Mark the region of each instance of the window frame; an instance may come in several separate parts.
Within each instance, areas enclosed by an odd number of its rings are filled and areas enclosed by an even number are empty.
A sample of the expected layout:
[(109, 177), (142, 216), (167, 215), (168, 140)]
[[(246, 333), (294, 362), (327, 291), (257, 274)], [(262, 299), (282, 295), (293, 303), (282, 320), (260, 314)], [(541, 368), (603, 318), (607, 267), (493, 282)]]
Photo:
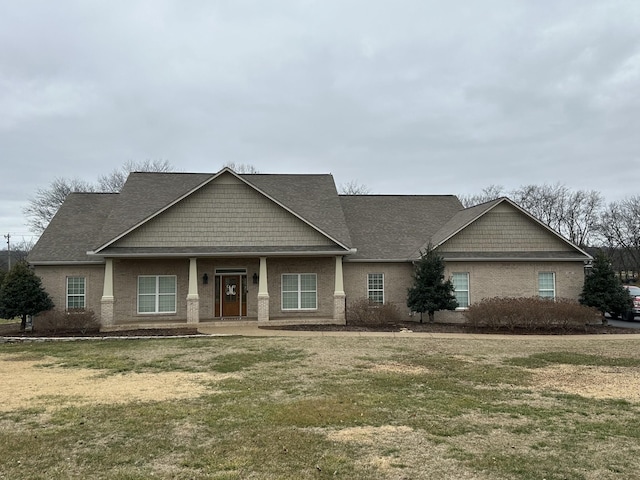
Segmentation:
[[(556, 273), (549, 271), (538, 272), (538, 297), (542, 298), (554, 300), (556, 299)], [(542, 288), (541, 281), (543, 279), (542, 275), (551, 275), (552, 283), (552, 288)], [(542, 294), (544, 292), (551, 292), (551, 296)]]
[[(458, 304), (457, 310), (467, 310), (471, 304), (470, 289), (470, 276), (469, 272), (452, 272), (451, 277), (451, 281), (454, 286), (454, 295)], [(456, 275), (464, 275), (466, 278), (466, 289), (461, 289), (457, 288), (456, 284), (454, 279)], [(466, 305), (462, 305), (458, 298), (458, 293), (466, 293), (467, 300)]]
[[(66, 276), (66, 294), (65, 296), (66, 310), (82, 310), (86, 309), (86, 277), (82, 276)], [(82, 293), (70, 293), (70, 280), (78, 280), (78, 279), (82, 280)], [(70, 306), (69, 298), (82, 298), (82, 306)]]
[[(154, 315), (177, 314), (177, 275), (139, 275), (137, 281), (137, 314), (142, 315)], [(140, 280), (143, 278), (155, 278), (155, 289), (154, 293), (140, 293)], [(149, 297), (154, 296), (154, 311), (140, 311), (140, 302), (141, 296)], [(173, 278), (173, 293), (160, 293), (160, 278)], [(161, 305), (160, 300), (163, 297), (168, 297), (173, 295), (173, 310), (160, 310)]]
[[(283, 273), (281, 276), (281, 311), (317, 311), (318, 307), (318, 281), (316, 273)], [(312, 290), (302, 290), (302, 278), (306, 276), (310, 276), (314, 278), (315, 288)], [(308, 294), (313, 292), (314, 296), (314, 307), (302, 307), (303, 300), (303, 294)], [(285, 290), (285, 277), (296, 277), (297, 279), (296, 290)], [(296, 292), (296, 307), (289, 307), (285, 306), (285, 293), (290, 294)]]
[[(384, 273), (377, 272), (375, 273), (367, 273), (367, 298), (369, 302), (381, 305), (385, 305), (385, 286)], [(379, 276), (381, 280), (381, 288), (372, 288), (372, 277)], [(372, 298), (372, 293), (380, 293), (382, 300), (380, 301)]]

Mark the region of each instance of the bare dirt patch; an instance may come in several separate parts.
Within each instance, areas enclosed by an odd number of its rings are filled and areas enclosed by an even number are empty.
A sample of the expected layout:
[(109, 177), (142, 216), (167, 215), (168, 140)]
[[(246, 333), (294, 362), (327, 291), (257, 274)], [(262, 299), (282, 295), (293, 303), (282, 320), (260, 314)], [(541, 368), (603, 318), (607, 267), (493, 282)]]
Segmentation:
[[(90, 404), (107, 403), (111, 404), (193, 398), (212, 391), (207, 384), (227, 378), (232, 375), (224, 374), (172, 372), (150, 373), (129, 373), (106, 376), (104, 371), (91, 369), (73, 369), (57, 367), (41, 368), (46, 363), (5, 358), (0, 361), (0, 376), (3, 386), (0, 390), (0, 411), (15, 411), (29, 406), (49, 410), (58, 408), (58, 404)], [(65, 399), (58, 403), (55, 398)]]
[(623, 399), (634, 402), (640, 402), (640, 369), (632, 367), (612, 367), (590, 366), (556, 365), (535, 370), (535, 385), (543, 389), (548, 389), (600, 399)]

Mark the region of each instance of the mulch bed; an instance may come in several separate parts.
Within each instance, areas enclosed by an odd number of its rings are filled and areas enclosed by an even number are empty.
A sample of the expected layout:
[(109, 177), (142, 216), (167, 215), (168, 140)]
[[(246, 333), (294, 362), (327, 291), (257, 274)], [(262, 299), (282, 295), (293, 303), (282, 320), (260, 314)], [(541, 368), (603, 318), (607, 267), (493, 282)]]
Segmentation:
[(530, 335), (573, 335), (596, 334), (640, 334), (640, 329), (626, 328), (596, 324), (586, 325), (580, 328), (553, 328), (541, 329), (533, 331), (525, 329), (502, 329), (478, 328), (468, 325), (456, 323), (430, 323), (402, 322), (386, 325), (366, 326), (348, 325), (344, 326), (336, 325), (307, 325), (271, 326), (259, 327), (263, 329), (304, 331), (339, 331), (362, 332), (398, 332), (404, 329), (414, 332), (437, 333), (497, 334)]
[(6, 324), (0, 326), (0, 336), (18, 336), (27, 338), (58, 337), (122, 337), (145, 336), (155, 336), (159, 337), (193, 335), (201, 335), (196, 328), (179, 328), (157, 329), (138, 329), (107, 332), (100, 332), (94, 331), (82, 333), (76, 332), (41, 332), (37, 331), (31, 332), (21, 332), (19, 328), (20, 324)]

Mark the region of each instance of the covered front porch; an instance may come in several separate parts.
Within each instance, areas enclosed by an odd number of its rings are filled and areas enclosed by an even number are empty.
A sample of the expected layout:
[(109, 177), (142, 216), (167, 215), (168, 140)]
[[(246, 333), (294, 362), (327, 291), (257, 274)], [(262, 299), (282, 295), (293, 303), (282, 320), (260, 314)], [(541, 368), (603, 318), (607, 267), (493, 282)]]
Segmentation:
[(250, 256), (200, 256), (153, 258), (114, 255), (105, 258), (103, 292), (100, 303), (101, 331), (147, 328), (176, 328), (238, 324), (278, 325), (287, 324), (345, 324), (345, 297), (342, 265), (343, 255), (319, 254), (312, 256), (296, 255)]

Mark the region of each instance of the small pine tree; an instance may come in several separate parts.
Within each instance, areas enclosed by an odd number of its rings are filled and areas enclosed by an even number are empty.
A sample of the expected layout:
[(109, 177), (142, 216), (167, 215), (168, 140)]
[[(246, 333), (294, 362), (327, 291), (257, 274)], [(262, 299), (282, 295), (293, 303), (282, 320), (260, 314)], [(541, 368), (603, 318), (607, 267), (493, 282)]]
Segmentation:
[[(428, 311), (430, 323), (434, 321), (434, 315), (436, 311), (443, 310), (455, 310), (458, 306), (454, 293), (454, 287), (451, 281), (444, 279), (444, 260), (429, 246), (425, 252), (421, 252), (421, 258), (416, 264), (413, 276), (413, 286), (408, 290), (407, 305), (412, 311), (423, 313)], [(422, 324), (422, 315), (420, 320)]]
[(603, 315), (607, 312), (616, 317), (628, 311), (632, 306), (630, 296), (616, 275), (611, 265), (610, 259), (604, 253), (598, 253), (595, 257), (591, 271), (585, 278), (583, 289), (580, 298), (580, 304), (597, 308)]
[(26, 320), (28, 315), (36, 315), (40, 312), (52, 309), (54, 306), (53, 302), (42, 286), (40, 278), (35, 275), (26, 262), (23, 261), (16, 264), (5, 276), (0, 288), (0, 317), (7, 318), (21, 317), (21, 329), (24, 330), (26, 326)]

